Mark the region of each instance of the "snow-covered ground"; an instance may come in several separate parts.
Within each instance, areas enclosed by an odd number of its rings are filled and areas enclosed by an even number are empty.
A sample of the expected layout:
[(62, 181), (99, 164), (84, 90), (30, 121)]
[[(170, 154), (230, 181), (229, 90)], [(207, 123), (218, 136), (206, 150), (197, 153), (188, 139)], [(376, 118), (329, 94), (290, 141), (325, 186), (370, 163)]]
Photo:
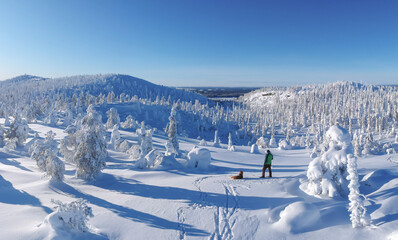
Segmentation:
[[(186, 160), (177, 158), (180, 164), (166, 170), (137, 169), (127, 154), (108, 150), (107, 166), (96, 180), (90, 182), (75, 178), (75, 166), (66, 162), (65, 182), (50, 182), (37, 167), (36, 162), (20, 149), (9, 152), (0, 152), (0, 239), (398, 239), (398, 164), (386, 159), (398, 160), (398, 155), (369, 156), (358, 159), (358, 169), (361, 181), (360, 192), (365, 195), (365, 206), (371, 218), (372, 223), (370, 227), (352, 229), (348, 210), (348, 198), (319, 198), (308, 195), (300, 189), (301, 183), (307, 179), (306, 172), (311, 159), (307, 150), (284, 150), (270, 149), (274, 155), (273, 166), (273, 178), (260, 179), (262, 165), (264, 160), (264, 149), (259, 149), (263, 154), (250, 154), (250, 146), (236, 146), (236, 152), (226, 150), (227, 146), (222, 144), (222, 149), (209, 146), (200, 146), (210, 150), (212, 159), (210, 168), (206, 170), (193, 170), (185, 167)], [(54, 226), (45, 221), (46, 217), (53, 212), (55, 205), (51, 200), (59, 200), (65, 203), (74, 201), (80, 198), (87, 200), (94, 216), (89, 220), (89, 232), (83, 233), (74, 232), (62, 226)], [(50, 130), (57, 134), (55, 139), (59, 141), (65, 136), (63, 129), (36, 124), (29, 124), (30, 128), (42, 137)], [(200, 140), (179, 137), (180, 149), (190, 151)], [(154, 148), (164, 149), (166, 137), (154, 134), (153, 139)], [(137, 134), (121, 130), (121, 137), (133, 143), (137, 142)], [(244, 171), (244, 178), (240, 180), (233, 180), (229, 177), (235, 175), (240, 171)]]

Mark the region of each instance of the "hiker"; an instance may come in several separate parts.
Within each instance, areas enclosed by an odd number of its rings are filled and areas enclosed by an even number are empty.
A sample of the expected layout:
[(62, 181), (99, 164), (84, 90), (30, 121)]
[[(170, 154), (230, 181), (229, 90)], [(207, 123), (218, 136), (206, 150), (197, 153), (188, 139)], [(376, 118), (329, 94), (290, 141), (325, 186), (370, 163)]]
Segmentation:
[(262, 171), (262, 176), (259, 178), (265, 178), (265, 171), (268, 167), (269, 173), (269, 175), (270, 179), (272, 177), (271, 164), (273, 157), (273, 156), (270, 151), (271, 150), (267, 150), (267, 153), (265, 157), (264, 165)]

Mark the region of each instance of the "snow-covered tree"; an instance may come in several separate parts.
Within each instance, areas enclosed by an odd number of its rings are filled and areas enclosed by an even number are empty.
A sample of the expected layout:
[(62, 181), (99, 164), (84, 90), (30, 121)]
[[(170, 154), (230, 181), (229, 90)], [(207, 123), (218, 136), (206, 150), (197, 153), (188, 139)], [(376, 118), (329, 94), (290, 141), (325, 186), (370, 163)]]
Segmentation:
[(229, 133), (228, 140), (228, 145), (227, 149), (230, 151), (235, 151), (235, 146), (233, 144), (232, 137), (231, 133)]
[(268, 139), (264, 138), (265, 137), (261, 137), (256, 141), (256, 145), (261, 148), (264, 149), (268, 147)]
[(275, 138), (274, 135), (272, 135), (269, 143), (269, 147), (272, 148), (276, 148), (278, 146)]
[(4, 140), (4, 135), (5, 131), (3, 127), (0, 125), (0, 147), (3, 147), (5, 143)]
[(179, 153), (179, 144), (177, 138), (177, 130), (176, 113), (176, 109), (172, 107), (171, 112), (169, 118), (168, 130), (168, 134), (169, 142), (172, 144), (173, 150), (171, 151), (178, 155)]
[(216, 147), (220, 147), (220, 140), (218, 136), (218, 130), (216, 130), (214, 135), (214, 139), (213, 146)]
[(28, 136), (29, 130), (29, 128), (25, 120), (18, 117), (20, 116), (16, 115), (8, 130), (5, 135), (5, 137), (11, 140), (11, 139), (15, 139), (17, 140), (16, 144), (21, 146), (26, 140)]
[(361, 198), (359, 190), (359, 185), (357, 167), (357, 161), (356, 157), (352, 156), (352, 154), (347, 155), (348, 160), (347, 169), (349, 176), (346, 178), (350, 181), (348, 185), (349, 193), (348, 197), (350, 202), (349, 205), (350, 219), (352, 223), (352, 227), (354, 228), (368, 226), (369, 224), (369, 218), (366, 214), (366, 209)]
[(68, 162), (73, 162), (74, 155), (78, 145), (80, 141), (76, 133), (78, 129), (74, 126), (70, 125), (63, 131), (68, 134), (68, 135), (63, 138), (60, 143), (60, 150), (59, 152), (64, 156), (64, 160)]
[(121, 123), (121, 127), (125, 129), (129, 129), (136, 128), (137, 126), (134, 119), (131, 115), (128, 115), (126, 118), (125, 122), (123, 122)]
[(112, 129), (116, 124), (119, 128), (120, 124), (120, 117), (116, 109), (117, 108), (109, 108), (111, 109), (107, 111), (107, 115), (108, 119), (106, 123), (106, 126), (108, 129)]
[(147, 130), (145, 131), (145, 135), (143, 135), (143, 138), (141, 142), (141, 147), (142, 153), (144, 156), (150, 152), (153, 148), (152, 138), (152, 134), (153, 130), (151, 129), (152, 130)]
[(77, 166), (76, 172), (76, 176), (90, 180), (94, 179), (105, 166), (105, 159), (107, 155), (105, 136), (105, 131), (104, 127), (102, 123), (101, 116), (97, 113), (92, 105), (87, 108), (87, 114), (81, 121), (79, 125), (80, 129), (76, 134), (78, 134), (80, 141), (73, 158)]
[(326, 132), (325, 137), (324, 144), (329, 146), (327, 151), (320, 156), (311, 161), (308, 167), (307, 174), (308, 182), (305, 188), (309, 194), (318, 195), (325, 195), (331, 197), (338, 195), (342, 195), (347, 192), (348, 183), (346, 179), (348, 174), (347, 169), (348, 154), (353, 154), (353, 148), (351, 142), (351, 138), (347, 130), (339, 126), (334, 125)]
[(64, 177), (65, 165), (57, 156), (58, 151), (57, 147), (57, 143), (54, 139), (55, 135), (52, 131), (48, 131), (46, 135), (45, 141), (36, 140), (32, 147), (31, 158), (36, 161), (37, 165), (41, 171), (45, 172), (46, 176), (50, 176), (52, 180), (62, 181)]
[(121, 138), (120, 133), (118, 129), (118, 125), (115, 124), (113, 127), (112, 131), (111, 136), (109, 147), (110, 149), (117, 150), (118, 147), (122, 141)]

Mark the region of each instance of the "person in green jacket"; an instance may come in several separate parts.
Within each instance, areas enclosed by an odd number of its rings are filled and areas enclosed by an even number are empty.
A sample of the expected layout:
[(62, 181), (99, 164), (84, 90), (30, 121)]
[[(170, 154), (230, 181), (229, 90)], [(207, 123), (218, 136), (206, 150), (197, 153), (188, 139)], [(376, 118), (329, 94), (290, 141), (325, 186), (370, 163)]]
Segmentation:
[(271, 178), (272, 176), (271, 165), (273, 157), (273, 156), (270, 151), (271, 150), (267, 150), (267, 153), (265, 157), (264, 165), (262, 171), (262, 176), (259, 178), (265, 178), (265, 171), (268, 167), (269, 173), (269, 177)]

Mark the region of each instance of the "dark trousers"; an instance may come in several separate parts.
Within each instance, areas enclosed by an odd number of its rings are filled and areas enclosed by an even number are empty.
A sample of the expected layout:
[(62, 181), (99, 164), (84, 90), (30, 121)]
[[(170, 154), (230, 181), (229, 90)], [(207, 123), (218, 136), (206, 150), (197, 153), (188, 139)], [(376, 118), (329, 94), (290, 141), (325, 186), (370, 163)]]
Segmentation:
[(262, 173), (262, 177), (266, 176), (265, 175), (265, 170), (268, 169), (269, 171), (269, 177), (272, 177), (272, 173), (271, 166), (270, 164), (266, 164), (263, 166)]

